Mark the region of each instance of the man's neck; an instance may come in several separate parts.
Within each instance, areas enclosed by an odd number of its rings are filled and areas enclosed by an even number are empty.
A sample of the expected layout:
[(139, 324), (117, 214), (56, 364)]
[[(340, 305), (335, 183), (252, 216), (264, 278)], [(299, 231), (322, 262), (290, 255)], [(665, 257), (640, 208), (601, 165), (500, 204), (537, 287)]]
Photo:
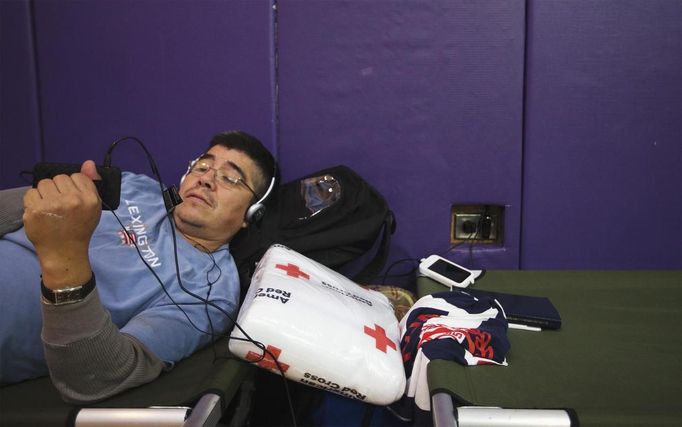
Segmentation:
[(222, 246), (222, 243), (193, 237), (180, 231), (180, 235), (193, 246), (198, 249), (202, 251), (207, 253), (214, 252)]

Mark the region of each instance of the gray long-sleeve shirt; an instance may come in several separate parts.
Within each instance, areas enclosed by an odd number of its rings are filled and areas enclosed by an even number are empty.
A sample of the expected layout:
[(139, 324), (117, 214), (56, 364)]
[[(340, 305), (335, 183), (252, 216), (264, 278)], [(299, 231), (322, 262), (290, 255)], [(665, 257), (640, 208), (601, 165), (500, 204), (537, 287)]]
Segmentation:
[(164, 363), (135, 338), (120, 332), (112, 322), (109, 314), (100, 303), (96, 287), (83, 301), (60, 306), (42, 304), (43, 321), (42, 338), (44, 345), (45, 356), (53, 383), (66, 401), (76, 403), (94, 402), (114, 395), (126, 389), (146, 383), (156, 378), (165, 367)]

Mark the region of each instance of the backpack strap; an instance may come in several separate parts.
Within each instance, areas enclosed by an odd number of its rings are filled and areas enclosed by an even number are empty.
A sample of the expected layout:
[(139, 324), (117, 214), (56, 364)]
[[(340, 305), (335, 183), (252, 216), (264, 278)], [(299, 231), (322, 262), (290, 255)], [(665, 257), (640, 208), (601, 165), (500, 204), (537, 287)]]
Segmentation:
[(372, 260), (368, 262), (364, 268), (354, 276), (352, 280), (358, 283), (366, 283), (377, 277), (384, 266), (388, 258), (390, 246), (391, 236), (395, 231), (396, 227), (395, 217), (392, 211), (388, 210), (384, 219), (382, 235), (381, 241)]

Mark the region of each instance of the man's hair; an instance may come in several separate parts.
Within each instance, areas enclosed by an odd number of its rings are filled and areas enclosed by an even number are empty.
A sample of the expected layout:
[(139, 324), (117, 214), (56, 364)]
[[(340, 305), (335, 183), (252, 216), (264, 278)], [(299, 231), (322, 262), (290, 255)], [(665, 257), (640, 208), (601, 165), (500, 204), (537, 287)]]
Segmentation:
[(273, 176), (277, 174), (275, 161), (269, 150), (255, 137), (243, 131), (228, 131), (217, 134), (213, 137), (209, 144), (209, 149), (214, 146), (219, 145), (229, 149), (237, 150), (245, 154), (253, 160), (259, 170), (259, 177), (254, 177), (255, 190), (260, 196), (264, 195), (270, 183)]

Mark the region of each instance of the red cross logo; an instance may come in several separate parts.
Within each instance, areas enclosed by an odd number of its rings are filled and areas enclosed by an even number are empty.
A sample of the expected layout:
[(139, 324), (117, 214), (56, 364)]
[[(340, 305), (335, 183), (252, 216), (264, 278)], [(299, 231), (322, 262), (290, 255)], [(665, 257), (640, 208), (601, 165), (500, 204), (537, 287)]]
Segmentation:
[(309, 281), (310, 277), (307, 273), (300, 270), (300, 268), (294, 264), (288, 263), (286, 266), (282, 264), (276, 264), (276, 268), (283, 270), (288, 274), (286, 275), (297, 278), (301, 277)]
[(396, 350), (396, 346), (394, 342), (389, 339), (386, 335), (385, 330), (379, 325), (375, 324), (375, 330), (367, 326), (364, 326), (364, 333), (376, 339), (376, 348), (385, 353), (387, 352), (387, 346), (391, 347), (392, 349)]
[[(281, 349), (268, 345), (267, 350), (263, 358), (260, 353), (249, 351), (246, 356), (246, 360), (250, 362), (257, 362), (257, 365), (262, 368), (279, 372), (279, 367), (278, 369), (276, 361), (281, 353)], [(288, 369), (289, 365), (281, 362), (279, 364), (283, 373), (285, 373)], [(274, 358), (271, 356), (274, 355)]]

